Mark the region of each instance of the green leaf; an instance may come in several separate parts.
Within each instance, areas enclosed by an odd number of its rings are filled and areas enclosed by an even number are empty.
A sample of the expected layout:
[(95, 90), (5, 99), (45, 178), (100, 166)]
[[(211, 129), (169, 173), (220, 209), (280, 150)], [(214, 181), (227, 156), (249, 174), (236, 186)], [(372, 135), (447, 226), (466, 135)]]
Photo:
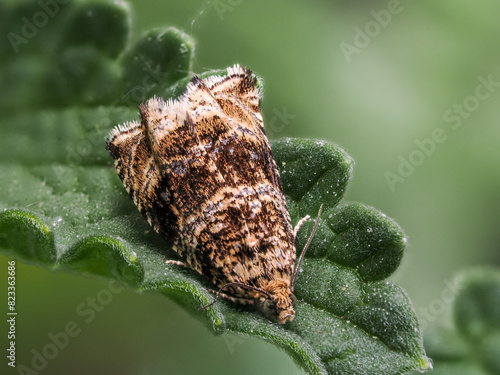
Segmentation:
[[(397, 224), (375, 209), (359, 204), (339, 204), (351, 175), (353, 160), (338, 146), (322, 141), (294, 139), (283, 139), (272, 143), (294, 224), (307, 215), (315, 216), (320, 205), (325, 204), (318, 229), (297, 280), (296, 293), (299, 300), (294, 321), (282, 326), (268, 320), (258, 312), (224, 301), (202, 310), (213, 298), (207, 290), (214, 288), (206, 279), (193, 271), (165, 264), (164, 259), (175, 257), (163, 241), (147, 224), (125, 192), (104, 146), (106, 134), (116, 125), (138, 117), (137, 105), (151, 96), (176, 97), (190, 79), (193, 43), (187, 35), (172, 28), (149, 31), (135, 43), (130, 42), (130, 12), (124, 3), (107, 2), (93, 3), (73, 2), (60, 6), (58, 15), (33, 37), (22, 36), (22, 24), (14, 22), (37, 12), (37, 5), (2, 6), (0, 30), (23, 37), (22, 43), (11, 34), (1, 45), (0, 83), (9, 89), (0, 91), (0, 108), (3, 112), (0, 134), (4, 146), (0, 148), (0, 247), (2, 251), (28, 263), (116, 280), (138, 291), (155, 291), (175, 301), (216, 333), (234, 332), (267, 340), (283, 348), (307, 371), (314, 374), (398, 374), (413, 369), (426, 370), (431, 366), (424, 352), (419, 326), (409, 298), (401, 288), (384, 280), (399, 266), (405, 247), (405, 236)], [(314, 225), (311, 219), (300, 229), (296, 248), (302, 249)], [(203, 72), (202, 77), (225, 72)]]
[(433, 358), (435, 369), (433, 373), (441, 375), (453, 374), (458, 375), (492, 375), (500, 373), (500, 271), (492, 269), (475, 269), (461, 273), (454, 284), (458, 293), (452, 303), (453, 324), (451, 328), (439, 326), (426, 331), (425, 340), (427, 349)]

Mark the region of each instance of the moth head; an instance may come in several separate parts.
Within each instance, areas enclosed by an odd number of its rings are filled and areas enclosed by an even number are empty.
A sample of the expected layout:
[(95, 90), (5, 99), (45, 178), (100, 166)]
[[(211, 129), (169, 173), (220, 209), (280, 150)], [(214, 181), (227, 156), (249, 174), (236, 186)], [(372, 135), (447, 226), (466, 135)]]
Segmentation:
[[(218, 295), (213, 302), (200, 308), (205, 309), (211, 306), (217, 302), (222, 295), (225, 298), (245, 304), (250, 304), (257, 307), (269, 318), (277, 321), (281, 324), (292, 321), (295, 315), (294, 307), (296, 303), (296, 299), (292, 292), (289, 281), (286, 282), (280, 279), (271, 281), (265, 288), (261, 288), (238, 282), (232, 282), (223, 285), (216, 294)], [(237, 287), (250, 290), (251, 294), (246, 298), (231, 297), (230, 295), (225, 295), (222, 291), (228, 287)]]
[(260, 300), (258, 306), (263, 313), (270, 318), (275, 319), (278, 323), (283, 324), (294, 319), (295, 315), (294, 307), (296, 303), (296, 299), (291, 290), (288, 283), (280, 280), (270, 282), (268, 286), (265, 289), (267, 295)]

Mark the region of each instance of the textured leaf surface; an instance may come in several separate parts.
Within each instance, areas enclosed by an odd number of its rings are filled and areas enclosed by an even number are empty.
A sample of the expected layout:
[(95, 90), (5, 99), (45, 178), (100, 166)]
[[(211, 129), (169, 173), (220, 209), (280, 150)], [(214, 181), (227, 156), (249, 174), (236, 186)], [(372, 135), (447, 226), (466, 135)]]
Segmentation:
[(452, 306), (453, 327), (430, 327), (425, 336), (426, 347), (433, 359), (435, 367), (434, 374), (445, 375), (451, 374), (460, 375), (495, 375), (500, 373), (500, 271), (491, 269), (474, 269), (458, 275), (455, 289), (458, 291)]
[[(409, 298), (401, 288), (384, 280), (399, 266), (405, 246), (405, 237), (398, 225), (377, 210), (360, 204), (339, 205), (351, 174), (353, 162), (339, 147), (322, 141), (287, 139), (272, 142), (272, 148), (279, 167), (293, 222), (307, 215), (315, 216), (320, 205), (325, 204), (320, 225), (297, 281), (296, 294), (299, 300), (295, 321), (282, 326), (271, 322), (258, 313), (225, 301), (203, 310), (198, 309), (213, 300), (207, 289), (212, 286), (201, 276), (192, 271), (165, 264), (163, 259), (175, 257), (163, 241), (147, 224), (128, 197), (104, 148), (105, 138), (113, 126), (138, 117), (137, 105), (154, 94), (166, 98), (178, 95), (189, 81), (193, 44), (188, 36), (172, 28), (149, 31), (134, 44), (130, 44), (130, 13), (123, 3), (64, 4), (60, 15), (37, 36), (37, 42), (13, 43), (10, 37), (1, 44), (0, 81), (5, 89), (0, 92), (1, 125), (0, 170), (0, 249), (20, 260), (53, 269), (63, 269), (117, 280), (139, 291), (154, 290), (175, 301), (217, 333), (228, 331), (261, 338), (279, 345), (310, 373), (351, 374), (398, 374), (413, 369), (426, 369), (430, 366), (424, 352), (418, 323)], [(6, 21), (36, 12), (36, 6), (24, 5), (13, 8), (3, 5), (0, 27), (5, 35), (19, 27)], [(313, 224), (311, 220), (298, 232), (297, 249), (304, 246)], [(221, 72), (205, 72), (202, 76)]]

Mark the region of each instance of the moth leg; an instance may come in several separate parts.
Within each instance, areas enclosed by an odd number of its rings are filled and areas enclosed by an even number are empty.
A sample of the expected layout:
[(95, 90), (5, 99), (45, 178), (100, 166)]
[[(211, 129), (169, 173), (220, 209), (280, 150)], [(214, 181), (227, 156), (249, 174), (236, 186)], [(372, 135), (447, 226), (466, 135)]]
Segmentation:
[(253, 299), (240, 297), (234, 297), (226, 294), (222, 292), (220, 293), (217, 291), (209, 289), (207, 289), (209, 292), (216, 295), (219, 294), (219, 296), (232, 302), (249, 305), (251, 304), (255, 304), (257, 300)]
[(256, 302), (256, 300), (251, 298), (247, 298), (233, 297), (226, 294), (221, 291), (227, 287), (236, 286), (253, 290), (255, 290), (263, 294), (268, 298), (271, 298), (271, 295), (263, 289), (246, 284), (238, 282), (229, 282), (231, 283), (224, 284), (218, 291), (214, 291), (210, 290), (209, 291), (216, 294), (217, 296), (213, 302), (203, 307), (200, 309), (204, 309), (216, 303), (220, 297), (222, 297), (237, 303), (246, 304), (251, 304)]
[(307, 215), (298, 222), (293, 231), (294, 237), (295, 239), (296, 237), (298, 232), (300, 228), (304, 223), (306, 221), (311, 217), (308, 215)]
[(166, 260), (165, 262), (166, 264), (170, 264), (186, 267), (190, 267), (190, 266), (180, 261), (172, 260)]
[(215, 301), (207, 305), (201, 307), (200, 310), (206, 309), (216, 303), (220, 297), (221, 297), (232, 302), (239, 304), (251, 305), (256, 303), (257, 301), (254, 299), (238, 297), (234, 297), (226, 294), (222, 292), (209, 289), (206, 289), (211, 293), (217, 295)]

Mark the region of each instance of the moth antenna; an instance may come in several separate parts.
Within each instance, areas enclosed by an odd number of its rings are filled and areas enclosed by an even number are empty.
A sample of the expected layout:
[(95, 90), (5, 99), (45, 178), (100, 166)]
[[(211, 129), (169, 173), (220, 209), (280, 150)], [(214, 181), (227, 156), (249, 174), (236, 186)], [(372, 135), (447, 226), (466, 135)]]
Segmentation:
[(218, 290), (217, 295), (214, 301), (211, 303), (200, 308), (201, 309), (205, 309), (211, 306), (216, 303), (219, 299), (221, 295), (222, 290), (229, 286), (238, 286), (244, 288), (255, 290), (261, 293), (266, 295), (269, 299), (272, 296), (261, 288), (253, 287), (253, 286), (242, 283), (236, 282), (232, 282), (224, 285)]
[(322, 203), (319, 209), (317, 217), (312, 231), (305, 246), (304, 247), (300, 257), (297, 263), (297, 266), (293, 275), (291, 283), (291, 288), (292, 292), (293, 292), (296, 279), (303, 259), (306, 252), (314, 236), (318, 226), (321, 213), (323, 207)]

